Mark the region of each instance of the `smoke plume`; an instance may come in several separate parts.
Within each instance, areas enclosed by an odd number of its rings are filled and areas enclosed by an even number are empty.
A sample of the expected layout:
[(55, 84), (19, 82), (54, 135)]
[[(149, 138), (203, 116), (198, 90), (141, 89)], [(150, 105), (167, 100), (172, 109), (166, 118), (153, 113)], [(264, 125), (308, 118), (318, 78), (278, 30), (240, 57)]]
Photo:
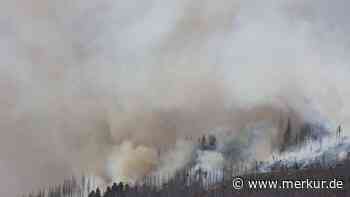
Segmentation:
[(44, 186), (58, 183), (66, 177), (83, 173), (92, 174), (104, 181), (121, 180), (137, 181), (147, 174), (165, 173), (170, 175), (197, 159), (198, 165), (207, 166), (206, 161), (220, 167), (225, 157), (216, 153), (201, 153), (199, 157), (195, 149), (197, 138), (203, 134), (214, 133), (223, 146), (218, 148), (223, 155), (235, 152), (235, 158), (251, 158), (262, 159), (280, 148), (288, 119), (292, 122), (292, 136), (296, 135), (303, 123), (310, 122), (332, 128), (341, 123), (345, 129), (349, 126), (350, 108), (347, 102), (350, 98), (349, 79), (349, 46), (348, 0), (308, 0), (304, 1), (286, 0), (224, 0), (220, 1), (200, 0), (153, 0), (149, 1), (93, 0), (50, 1), (32, 0), (24, 2), (17, 0), (1, 0), (0, 13), (0, 179), (0, 193), (6, 195), (31, 191)]

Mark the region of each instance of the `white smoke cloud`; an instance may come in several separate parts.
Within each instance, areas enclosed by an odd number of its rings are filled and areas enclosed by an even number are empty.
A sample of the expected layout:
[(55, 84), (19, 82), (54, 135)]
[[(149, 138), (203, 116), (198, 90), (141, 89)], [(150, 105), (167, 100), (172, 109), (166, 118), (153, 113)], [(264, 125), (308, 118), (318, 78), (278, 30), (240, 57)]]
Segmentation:
[(181, 170), (192, 162), (194, 158), (195, 150), (196, 146), (194, 145), (192, 141), (186, 140), (181, 140), (181, 139), (176, 141), (175, 147), (171, 149), (164, 153), (165, 155), (161, 157), (159, 168), (157, 169), (153, 175), (162, 177), (163, 182), (164, 181), (168, 181), (169, 178), (174, 177), (175, 173)]
[(224, 159), (223, 155), (218, 152), (214, 151), (199, 151), (198, 154), (198, 162), (197, 160), (198, 165), (194, 167), (196, 168), (194, 169), (201, 169), (205, 171), (212, 171), (220, 169), (222, 169), (224, 166), (225, 159)]
[(125, 140), (120, 146), (115, 148), (115, 149), (110, 156), (109, 165), (110, 174), (113, 181), (123, 181), (132, 182), (140, 180), (147, 175), (148, 175), (155, 169), (158, 164), (159, 159), (156, 151), (152, 149), (143, 146), (139, 146), (135, 147), (131, 142)]
[[(291, 108), (297, 113), (294, 121), (298, 124), (305, 119), (313, 121), (325, 122), (331, 126), (342, 123), (345, 129), (349, 124), (349, 107), (346, 101), (350, 98), (348, 75), (349, 27), (346, 0), (329, 1), (323, 0), (294, 1), (290, 0), (246, 1), (172, 0), (132, 1), (93, 0), (55, 1), (32, 0), (25, 2), (14, 0), (1, 0), (0, 13), (0, 167), (0, 193), (10, 195), (10, 191), (25, 192), (50, 184), (58, 183), (64, 178), (87, 170), (106, 180), (120, 176), (127, 179), (125, 172), (140, 172), (132, 177), (137, 179), (149, 171), (165, 170), (170, 173), (184, 165), (190, 157), (192, 148), (186, 145), (183, 151), (177, 145), (179, 139), (191, 136), (195, 138), (204, 132), (224, 128), (231, 137), (241, 139), (246, 127), (255, 122), (271, 123), (267, 129), (258, 130), (268, 136), (259, 147), (263, 147), (257, 155), (267, 155), (276, 145), (270, 145), (270, 136), (278, 138), (280, 114)], [(167, 157), (157, 158), (156, 150), (167, 145), (172, 146)], [(117, 154), (123, 147), (141, 157), (129, 159)], [(118, 166), (125, 166), (127, 162), (136, 163), (132, 169), (120, 170)], [(139, 168), (138, 164), (151, 167), (144, 171)], [(166, 159), (180, 164), (167, 163)], [(272, 141), (278, 144), (279, 140)]]

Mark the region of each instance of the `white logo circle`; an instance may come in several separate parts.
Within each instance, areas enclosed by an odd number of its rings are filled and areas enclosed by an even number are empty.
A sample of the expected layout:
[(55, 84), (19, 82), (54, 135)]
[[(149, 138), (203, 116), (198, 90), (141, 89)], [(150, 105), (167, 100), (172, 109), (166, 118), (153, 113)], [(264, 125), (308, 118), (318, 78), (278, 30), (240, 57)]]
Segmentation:
[(243, 188), (243, 183), (244, 185), (243, 179), (239, 177), (237, 177), (233, 179), (232, 184), (232, 185), (235, 190), (239, 190)]

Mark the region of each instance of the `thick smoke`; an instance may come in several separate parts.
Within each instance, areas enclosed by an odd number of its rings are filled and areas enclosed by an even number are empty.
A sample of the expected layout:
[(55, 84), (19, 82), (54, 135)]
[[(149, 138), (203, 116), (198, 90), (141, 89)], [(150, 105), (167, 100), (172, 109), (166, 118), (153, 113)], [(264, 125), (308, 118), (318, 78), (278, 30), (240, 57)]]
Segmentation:
[[(54, 184), (73, 174), (90, 173), (107, 182), (113, 179), (124, 179), (136, 181), (146, 174), (163, 172), (171, 175), (193, 160), (194, 146), (191, 141), (179, 141), (188, 138), (195, 139), (205, 133), (216, 133), (219, 141), (227, 145), (219, 148), (224, 153), (233, 150), (230, 146), (251, 144), (247, 149), (249, 157), (262, 159), (283, 144), (283, 134), (288, 116), (293, 123), (293, 136), (305, 121), (320, 124), (332, 128), (339, 123), (348, 128), (350, 108), (347, 103), (350, 97), (348, 73), (349, 32), (348, 13), (349, 2), (345, 0), (328, 1), (324, 0), (297, 1), (293, 0), (234, 0), (211, 1), (207, 0), (153, 0), (149, 1), (91, 0), (55, 1), (30, 0), (25, 2), (14, 0), (1, 0), (0, 13), (0, 118), (0, 193), (10, 196), (13, 192), (25, 192), (50, 184)], [(199, 160), (200, 165), (205, 160), (221, 166), (221, 156), (205, 153)]]
[(114, 150), (110, 156), (109, 165), (109, 172), (113, 181), (125, 181), (140, 180), (154, 170), (154, 169), (158, 164), (159, 159), (156, 151), (147, 147), (141, 146), (135, 147), (130, 141), (125, 141), (118, 147)]

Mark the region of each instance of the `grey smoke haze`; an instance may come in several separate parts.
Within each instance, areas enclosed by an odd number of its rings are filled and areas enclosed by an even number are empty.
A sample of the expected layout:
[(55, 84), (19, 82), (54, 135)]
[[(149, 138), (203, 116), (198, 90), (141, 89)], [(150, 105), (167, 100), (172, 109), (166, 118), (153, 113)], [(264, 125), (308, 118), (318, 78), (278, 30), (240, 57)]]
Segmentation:
[[(292, 108), (296, 123), (304, 120), (319, 121), (332, 126), (341, 122), (347, 129), (350, 119), (350, 108), (347, 102), (350, 98), (349, 79), (349, 39), (350, 27), (348, 23), (350, 2), (343, 0), (328, 1), (324, 0), (266, 0), (224, 0), (220, 1), (200, 0), (153, 0), (149, 1), (91, 0), (56, 1), (32, 0), (27, 1), (11, 0), (0, 0), (0, 193), (11, 197), (12, 191), (25, 192), (50, 184), (58, 183), (64, 178), (82, 172), (90, 172), (108, 181), (121, 173), (111, 161), (117, 160), (115, 165), (128, 166), (129, 162), (140, 171), (131, 178), (156, 170), (174, 170), (182, 165), (167, 166), (165, 160), (185, 162), (189, 154), (176, 148), (177, 139), (213, 131), (218, 128), (226, 128), (232, 136), (239, 135), (241, 130), (257, 122), (266, 122), (271, 124), (263, 141), (258, 155), (269, 154), (275, 143), (280, 143), (279, 139), (278, 120), (289, 114), (288, 110)], [(176, 146), (168, 158), (157, 158), (155, 147)], [(129, 153), (142, 154), (141, 158), (121, 158), (120, 150), (125, 150)], [(139, 168), (140, 161), (146, 169)]]

